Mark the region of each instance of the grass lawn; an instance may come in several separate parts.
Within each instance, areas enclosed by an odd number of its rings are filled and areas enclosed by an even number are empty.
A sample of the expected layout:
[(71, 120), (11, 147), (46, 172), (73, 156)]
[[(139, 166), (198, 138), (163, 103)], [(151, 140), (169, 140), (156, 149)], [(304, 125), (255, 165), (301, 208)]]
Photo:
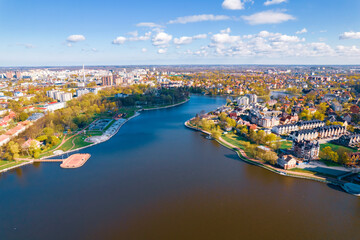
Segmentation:
[(87, 137), (88, 136), (80, 135), (78, 136), (74, 139), (75, 147), (72, 149), (75, 149), (91, 145), (92, 144), (84, 141)]
[(280, 149), (291, 149), (292, 147), (292, 142), (288, 140), (284, 141), (282, 141), (281, 144)]
[(103, 131), (105, 131), (109, 129), (115, 122), (115, 120), (112, 120), (104, 129)]
[(72, 142), (73, 138), (72, 138), (68, 140), (60, 147), (60, 149), (58, 150), (66, 151), (70, 150), (72, 148), (73, 144)]
[(19, 165), (26, 162), (27, 161), (20, 161), (16, 162), (14, 161), (10, 161), (0, 160), (0, 170), (2, 170), (12, 167)]
[(137, 109), (136, 107), (129, 107), (127, 108), (123, 108), (119, 109), (119, 113), (124, 113), (126, 114), (126, 118), (130, 118), (130, 117), (134, 116)]
[(307, 170), (296, 168), (289, 170), (289, 172), (294, 172), (303, 173), (315, 175), (317, 172), (315, 172)]
[(340, 145), (338, 145), (331, 143), (327, 143), (325, 144), (321, 144), (320, 147), (321, 150), (326, 147), (329, 146), (331, 147), (333, 151), (336, 151), (341, 149), (348, 152), (358, 152), (354, 149), (350, 148)]
[(330, 161), (325, 160), (321, 159), (320, 161), (324, 163), (326, 166), (334, 167), (343, 166), (341, 164)]
[(224, 140), (234, 145), (243, 150), (244, 150), (248, 157), (253, 158), (255, 157), (253, 155), (246, 146), (242, 145), (246, 142), (250, 144), (250, 141), (245, 138), (246, 137), (235, 135), (237, 134), (229, 133), (225, 135), (220, 136), (224, 139)]
[(89, 136), (99, 136), (103, 134), (103, 133), (104, 132), (95, 130), (93, 131), (86, 131), (86, 135)]

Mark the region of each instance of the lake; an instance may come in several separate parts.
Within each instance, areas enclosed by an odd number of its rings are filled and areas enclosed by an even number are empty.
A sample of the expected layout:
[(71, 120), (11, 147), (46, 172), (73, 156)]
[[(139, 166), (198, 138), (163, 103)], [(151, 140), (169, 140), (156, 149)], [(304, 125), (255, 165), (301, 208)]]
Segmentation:
[(93, 155), (82, 168), (72, 170), (59, 168), (59, 163), (45, 163), (27, 166), (0, 176), (0, 239), (145, 239), (303, 239), (358, 239), (360, 234), (360, 199), (326, 184), (277, 175), (264, 169), (241, 162), (235, 153), (223, 147), (216, 142), (208, 140), (200, 133), (185, 128), (184, 122), (202, 110), (209, 111), (225, 103), (226, 99), (219, 97), (193, 96), (188, 103), (174, 108), (144, 112), (124, 125), (116, 136), (109, 141), (81, 151)]

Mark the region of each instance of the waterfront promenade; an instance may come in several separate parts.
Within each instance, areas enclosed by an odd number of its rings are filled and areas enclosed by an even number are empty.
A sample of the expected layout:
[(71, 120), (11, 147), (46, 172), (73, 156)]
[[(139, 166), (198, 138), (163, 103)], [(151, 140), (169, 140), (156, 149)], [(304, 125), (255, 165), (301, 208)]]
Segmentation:
[[(312, 180), (325, 183), (330, 183), (335, 185), (339, 185), (339, 186), (345, 183), (345, 182), (332, 177), (318, 176), (312, 174), (300, 172), (296, 172), (287, 170), (284, 170), (262, 162), (258, 160), (248, 157), (244, 150), (228, 142), (222, 138), (220, 137), (220, 138), (215, 140), (218, 142), (222, 145), (236, 152), (241, 160), (242, 160), (253, 165), (255, 165), (261, 167), (270, 171), (284, 176), (300, 178), (305, 179)], [(208, 132), (196, 127), (190, 125), (190, 120), (185, 122), (185, 126), (191, 129), (202, 132), (205, 134), (210, 135), (212, 134)]]

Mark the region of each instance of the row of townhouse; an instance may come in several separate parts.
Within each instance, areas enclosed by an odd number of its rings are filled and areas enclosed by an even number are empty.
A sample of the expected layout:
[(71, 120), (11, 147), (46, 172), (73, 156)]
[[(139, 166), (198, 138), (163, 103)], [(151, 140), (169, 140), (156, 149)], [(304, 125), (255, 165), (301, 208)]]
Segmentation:
[(296, 131), (305, 130), (315, 129), (316, 128), (323, 127), (325, 126), (325, 122), (318, 120), (312, 120), (310, 121), (302, 121), (295, 124), (289, 124), (276, 126), (272, 128), (272, 132), (277, 133), (275, 134), (282, 135), (289, 134)]
[(356, 147), (360, 142), (360, 134), (354, 134), (350, 135), (346, 135), (342, 136), (338, 139), (338, 143), (342, 145), (352, 147)]
[(326, 126), (313, 129), (308, 129), (296, 131), (291, 134), (291, 138), (297, 141), (308, 140), (324, 139), (331, 138), (338, 138), (346, 134), (347, 133), (346, 128), (346, 127), (338, 125), (333, 125), (331, 126)]

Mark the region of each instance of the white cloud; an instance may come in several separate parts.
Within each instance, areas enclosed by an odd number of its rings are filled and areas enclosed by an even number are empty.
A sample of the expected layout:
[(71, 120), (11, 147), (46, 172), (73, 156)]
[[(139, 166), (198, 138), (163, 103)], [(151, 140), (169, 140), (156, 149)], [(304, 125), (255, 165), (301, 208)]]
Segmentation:
[(147, 48), (142, 48), (142, 50), (140, 50), (144, 53), (148, 51)]
[(118, 37), (112, 41), (112, 44), (120, 45), (125, 43), (127, 39), (125, 37), (119, 36), (121, 37)]
[(306, 42), (306, 38), (300, 38), (296, 35), (292, 36), (284, 34), (265, 31), (262, 31), (257, 34), (249, 35), (236, 35), (230, 34), (230, 30), (226, 29), (212, 36), (210, 44), (199, 49), (200, 50), (193, 49), (182, 52), (187, 55), (206, 57), (204, 56), (219, 57), (239, 57), (243, 58), (249, 57), (253, 58), (254, 57), (264, 59), (281, 59), (285, 61), (289, 59), (296, 58), (302, 59), (307, 58), (326, 58), (345, 57), (360, 59), (360, 48), (356, 46), (343, 46), (341, 45), (333, 47), (324, 42)]
[(231, 29), (229, 28), (226, 29), (222, 30), (221, 29), (220, 33), (230, 33), (231, 31)]
[(152, 22), (143, 22), (136, 24), (137, 27), (141, 27), (156, 28), (162, 28), (164, 27), (160, 25)]
[(193, 39), (206, 39), (207, 38), (207, 34), (200, 34), (193, 36)]
[(305, 39), (300, 39), (296, 36), (281, 35), (280, 33), (280, 35), (270, 38), (269, 40), (273, 42), (291, 42), (295, 43), (298, 42), (305, 41)]
[(352, 31), (348, 32), (344, 32), (344, 33), (340, 35), (339, 39), (341, 40), (350, 39), (360, 39), (360, 32), (357, 32)]
[(223, 4), (222, 2), (222, 6), (224, 9), (235, 10), (240, 10), (244, 9), (244, 2), (241, 0), (224, 0)]
[(360, 57), (360, 49), (356, 46), (346, 46), (340, 45), (336, 47), (336, 49), (337, 53), (342, 56), (353, 57)]
[(303, 34), (308, 32), (306, 28), (303, 28), (303, 29), (296, 32), (296, 34)]
[(192, 37), (182, 36), (184, 37), (176, 38), (174, 39), (174, 43), (177, 45), (183, 45), (192, 43), (193, 39)]
[(139, 31), (134, 31), (133, 32), (129, 32), (126, 34), (134, 37), (137, 37), (139, 35), (138, 32)]
[(168, 24), (174, 24), (178, 23), (182, 24), (198, 22), (209, 21), (218, 21), (229, 20), (230, 18), (229, 16), (221, 15), (203, 14), (201, 15), (195, 15), (191, 16), (179, 17), (174, 20), (169, 21)]
[(194, 56), (196, 52), (203, 56), (207, 55), (222, 56), (256, 57), (275, 58), (302, 57), (312, 57), (333, 56), (337, 54), (333, 48), (326, 44), (320, 42), (310, 43), (306, 43), (306, 40), (297, 36), (291, 36), (279, 33), (274, 33), (266, 31), (262, 31), (257, 34), (238, 36), (229, 34), (229, 30), (224, 30), (219, 33), (213, 35), (211, 39), (212, 41), (208, 48), (204, 48), (198, 51), (191, 51)]
[(168, 45), (172, 39), (173, 38), (172, 35), (170, 35), (164, 32), (160, 32), (158, 33), (154, 36), (152, 40), (152, 44), (155, 46), (161, 46)]
[(131, 32), (127, 34), (133, 36), (128, 38), (121, 36), (118, 37), (112, 41), (112, 44), (116, 44), (119, 45), (123, 44), (128, 41), (130, 42), (139, 41), (145, 41), (150, 39), (152, 33), (150, 32), (145, 33), (143, 36), (138, 36), (138, 32), (136, 30), (135, 32)]
[(68, 37), (67, 40), (69, 42), (75, 43), (76, 42), (84, 41), (87, 39), (82, 35), (72, 35)]
[(192, 37), (184, 36), (179, 38), (175, 38), (174, 40), (174, 44), (179, 45), (184, 45), (189, 44), (193, 42), (193, 40), (201, 39), (205, 39), (207, 38), (207, 34), (198, 34), (200, 35), (196, 35)]
[(157, 53), (158, 51), (158, 54), (164, 54), (168, 51), (167, 50), (166, 48), (162, 48), (158, 49)]
[(249, 16), (243, 16), (242, 18), (252, 25), (265, 24), (276, 24), (284, 22), (291, 20), (296, 20), (294, 19), (296, 18), (291, 15), (281, 12), (270, 10), (268, 11), (259, 12)]
[(241, 37), (239, 36), (232, 36), (228, 34), (230, 33), (221, 33), (217, 34), (214, 34), (212, 38), (212, 41), (217, 44), (230, 44), (230, 45), (235, 43), (241, 40)]
[(145, 41), (150, 39), (152, 33), (150, 32), (145, 33), (143, 36), (138, 36), (138, 34), (134, 35), (127, 40), (132, 41)]
[(263, 4), (266, 6), (277, 4), (283, 3), (288, 1), (286, 0), (268, 0)]

